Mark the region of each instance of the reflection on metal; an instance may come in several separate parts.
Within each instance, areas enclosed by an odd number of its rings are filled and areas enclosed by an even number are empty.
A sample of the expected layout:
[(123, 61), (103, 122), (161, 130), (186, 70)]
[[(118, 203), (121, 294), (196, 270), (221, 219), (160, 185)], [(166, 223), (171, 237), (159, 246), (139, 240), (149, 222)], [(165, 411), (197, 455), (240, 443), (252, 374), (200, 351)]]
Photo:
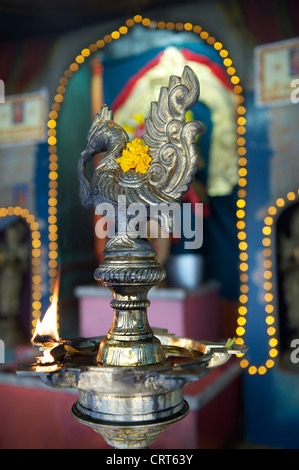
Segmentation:
[[(99, 337), (69, 341), (73, 352), (68, 352), (63, 341), (51, 351), (54, 362), (42, 365), (37, 362), (19, 367), (18, 375), (38, 375), (45, 384), (54, 387), (78, 389), (78, 401), (73, 405), (72, 413), (79, 421), (92, 427), (95, 431), (100, 433), (109, 444), (116, 448), (145, 448), (152, 444), (159, 434), (171, 424), (185, 417), (189, 408), (183, 396), (183, 387), (207, 374), (210, 369), (226, 363), (233, 354), (243, 353), (246, 347), (234, 345), (228, 348), (223, 344), (195, 341), (191, 339), (167, 335), (167, 331), (153, 330), (156, 340), (160, 343), (164, 358), (160, 363), (135, 367), (128, 366), (104, 365), (97, 361), (99, 347), (106, 338)], [(128, 348), (132, 344), (128, 341)]]
[[(75, 418), (99, 432), (110, 445), (116, 448), (146, 448), (151, 445), (159, 434), (171, 424), (185, 417), (189, 407), (183, 396), (183, 387), (189, 383), (197, 380), (211, 369), (222, 365), (234, 354), (243, 354), (248, 348), (243, 345), (237, 345), (232, 341), (217, 344), (169, 335), (166, 330), (152, 330), (147, 320), (148, 291), (165, 277), (165, 272), (156, 259), (152, 244), (148, 239), (132, 238), (126, 232), (128, 219), (123, 223), (116, 223), (116, 235), (106, 243), (103, 263), (95, 270), (95, 280), (111, 289), (113, 296), (110, 306), (114, 309), (113, 323), (106, 337), (99, 337), (66, 341), (61, 339), (51, 353), (53, 361), (46, 363), (37, 362), (19, 367), (18, 374), (23, 375), (39, 375), (42, 381), (51, 386), (78, 389), (78, 401), (73, 405), (72, 412)], [(118, 194), (126, 196), (128, 204), (137, 200), (146, 204), (147, 208), (154, 203), (180, 201), (183, 195), (189, 188), (197, 161), (195, 137), (204, 127), (199, 123), (185, 123), (185, 112), (198, 100), (199, 88), (197, 77), (191, 69), (186, 66), (181, 77), (170, 77), (169, 88), (162, 88), (158, 103), (152, 103), (151, 114), (147, 122), (145, 139), (152, 161), (149, 170), (140, 177), (132, 171), (126, 176), (122, 175), (116, 160), (123, 145), (123, 131), (112, 124), (112, 114), (105, 107), (95, 120), (89, 134), (87, 149), (83, 152), (79, 162), (80, 196), (84, 205), (107, 201), (116, 205)], [(86, 162), (102, 149), (103, 142), (107, 144), (108, 155), (95, 169), (90, 182), (85, 171)]]

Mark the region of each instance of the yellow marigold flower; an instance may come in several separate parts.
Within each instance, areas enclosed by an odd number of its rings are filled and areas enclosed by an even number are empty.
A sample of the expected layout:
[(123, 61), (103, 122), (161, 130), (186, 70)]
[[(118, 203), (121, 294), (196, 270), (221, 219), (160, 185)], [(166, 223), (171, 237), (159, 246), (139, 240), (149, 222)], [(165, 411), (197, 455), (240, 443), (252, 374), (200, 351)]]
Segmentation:
[(116, 160), (120, 165), (123, 171), (126, 172), (132, 169), (135, 169), (136, 173), (146, 173), (150, 165), (152, 159), (148, 154), (148, 146), (144, 145), (143, 141), (136, 137), (133, 141), (128, 143), (126, 147), (123, 151), (121, 157)]

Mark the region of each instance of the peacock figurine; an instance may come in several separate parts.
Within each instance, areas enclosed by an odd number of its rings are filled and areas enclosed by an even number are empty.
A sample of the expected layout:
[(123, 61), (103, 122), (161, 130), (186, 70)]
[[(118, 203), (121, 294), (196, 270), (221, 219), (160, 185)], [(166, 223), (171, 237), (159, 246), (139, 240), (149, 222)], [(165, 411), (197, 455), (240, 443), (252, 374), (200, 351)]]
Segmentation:
[[(134, 203), (141, 204), (148, 208), (153, 205), (179, 203), (191, 184), (192, 179), (197, 170), (198, 156), (197, 139), (205, 130), (205, 126), (199, 121), (186, 122), (186, 112), (197, 103), (199, 96), (199, 82), (197, 77), (190, 67), (185, 66), (181, 77), (170, 76), (168, 87), (162, 87), (157, 101), (152, 102), (149, 116), (145, 120), (145, 132), (142, 136), (142, 140), (136, 139), (130, 143), (127, 134), (123, 128), (113, 121), (113, 111), (105, 104), (95, 116), (87, 137), (87, 148), (82, 152), (78, 167), (78, 172), (80, 188), (80, 199), (84, 207), (95, 206), (106, 201), (117, 206), (120, 196), (125, 196), (127, 205)], [(104, 156), (94, 169), (90, 179), (87, 174), (86, 165), (97, 153)]]

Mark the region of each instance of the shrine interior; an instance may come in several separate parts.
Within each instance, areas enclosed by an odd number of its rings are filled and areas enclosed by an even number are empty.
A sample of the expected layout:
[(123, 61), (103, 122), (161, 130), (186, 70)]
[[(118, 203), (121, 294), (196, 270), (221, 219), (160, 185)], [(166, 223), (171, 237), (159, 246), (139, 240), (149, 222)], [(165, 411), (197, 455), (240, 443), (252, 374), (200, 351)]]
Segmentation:
[(112, 109), (114, 121), (124, 128), (130, 140), (142, 137), (151, 102), (158, 99), (160, 87), (167, 86), (170, 75), (180, 76), (186, 64), (197, 74), (200, 85), (199, 101), (187, 112), (186, 121), (201, 121), (207, 128), (197, 144), (199, 156), (195, 176), (182, 201), (190, 207), (191, 227), (187, 231), (187, 212), (182, 212), (182, 232), (179, 237), (162, 233), (151, 238), (158, 257), (168, 276), (149, 293), (148, 319), (151, 327), (166, 329), (177, 336), (215, 342), (230, 339), (250, 349), (185, 388), (184, 395), (190, 407), (189, 415), (160, 434), (151, 449), (299, 449), (299, 65), (299, 34), (298, 7), (295, 0), (222, 0), (172, 0), (64, 1), (0, 0), (0, 418), (0, 449), (109, 449), (102, 436), (73, 419), (69, 410), (77, 397), (74, 389), (50, 389), (36, 377), (17, 377), (18, 364), (32, 360), (39, 351), (31, 342), (37, 326), (54, 301), (55, 292), (59, 291), (55, 321), (60, 338), (85, 338), (106, 335), (112, 324), (111, 291), (94, 280), (94, 272), (103, 259), (107, 226), (99, 225), (100, 217), (93, 208), (84, 208), (80, 203), (77, 167), (94, 117), (104, 103)]

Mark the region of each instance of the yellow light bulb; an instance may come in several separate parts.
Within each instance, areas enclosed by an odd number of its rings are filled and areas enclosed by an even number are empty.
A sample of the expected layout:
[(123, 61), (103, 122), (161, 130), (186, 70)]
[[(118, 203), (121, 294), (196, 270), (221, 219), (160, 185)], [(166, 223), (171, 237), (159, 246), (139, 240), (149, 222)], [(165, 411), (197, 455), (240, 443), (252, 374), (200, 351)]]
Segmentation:
[(239, 175), (242, 177), (246, 176), (247, 172), (246, 168), (240, 168), (239, 171)]
[(246, 242), (240, 242), (239, 245), (239, 249), (242, 250), (246, 250), (248, 246)]
[(221, 57), (225, 58), (226, 56), (227, 58), (228, 52), (228, 51), (224, 49), (222, 49), (219, 53)]
[(248, 297), (246, 295), (242, 294), (243, 295), (240, 295), (239, 299), (240, 303), (246, 303), (248, 301)]
[(230, 66), (230, 67), (227, 68), (227, 72), (229, 75), (233, 75), (236, 71), (235, 68)]
[(238, 182), (239, 186), (243, 187), (247, 185), (247, 180), (244, 178), (240, 178)]
[[(173, 30), (175, 25), (174, 24), (173, 22), (169, 22), (166, 24), (166, 28), (169, 30)], [(196, 32), (195, 29), (197, 27), (194, 27), (194, 32)]]
[(248, 269), (248, 264), (244, 262), (242, 263), (241, 263), (239, 267), (241, 271), (247, 271)]
[(55, 128), (56, 126), (56, 121), (54, 119), (50, 119), (47, 124), (49, 128)]
[(269, 336), (273, 336), (276, 332), (276, 329), (274, 327), (270, 326), (267, 330), (267, 332)]
[(193, 29), (194, 33), (198, 34), (202, 31), (202, 27), (198, 25), (195, 25)]
[(236, 330), (236, 334), (239, 336), (241, 336), (245, 334), (245, 329), (242, 327), (238, 327)]
[(245, 217), (245, 211), (243, 210), (238, 210), (236, 213), (237, 218), (241, 218)]
[(271, 290), (272, 288), (272, 283), (268, 281), (264, 283), (264, 289), (267, 290)]
[(274, 310), (274, 306), (270, 304), (269, 304), (265, 306), (265, 309), (266, 313), (272, 313)]
[(274, 348), (269, 351), (269, 356), (273, 358), (277, 356), (278, 354), (278, 350)]
[(241, 240), (245, 240), (247, 236), (245, 232), (244, 231), (240, 231), (238, 234), (238, 239)]
[(245, 294), (248, 293), (249, 289), (249, 287), (245, 284), (244, 284), (240, 286), (240, 291)]
[(84, 58), (82, 55), (78, 55), (75, 60), (76, 60), (76, 62), (80, 64), (84, 62), (85, 59)]
[(248, 367), (249, 363), (246, 359), (243, 359), (240, 363), (240, 365), (243, 369), (244, 368)]
[(266, 322), (269, 326), (270, 325), (273, 324), (275, 320), (273, 316), (269, 315), (268, 317), (267, 315)]
[(267, 372), (267, 368), (264, 366), (260, 366), (258, 369), (258, 373), (259, 375), (263, 375)]
[(263, 228), (262, 231), (264, 235), (270, 235), (271, 233), (271, 228), (268, 226), (267, 226)]
[(90, 55), (90, 50), (88, 48), (84, 48), (81, 52), (82, 56), (87, 57)]
[(276, 205), (279, 207), (283, 207), (285, 204), (285, 202), (283, 198), (278, 198), (276, 201)]
[(239, 117), (237, 121), (239, 125), (244, 126), (246, 123), (246, 119), (242, 116), (243, 117)]
[(270, 279), (272, 278), (272, 272), (268, 270), (266, 270), (263, 275), (265, 279), (269, 280)]
[(287, 198), (290, 200), (294, 200), (296, 196), (294, 192), (290, 192), (287, 194)]
[(55, 145), (57, 141), (56, 137), (52, 136), (51, 135), (48, 139), (49, 146), (50, 145)]
[(234, 75), (236, 76), (232, 76), (231, 78), (231, 82), (235, 85), (238, 84), (240, 80), (238, 76)]
[(262, 242), (265, 247), (267, 247), (271, 245), (271, 239), (266, 237), (266, 238), (263, 239)]
[[(245, 147), (242, 146), (238, 148), (238, 153), (240, 156), (244, 156), (247, 152)], [(245, 158), (241, 159), (240, 157), (239, 161), (239, 165), (246, 165), (247, 163), (247, 159)]]
[(268, 359), (270, 360), (267, 360), (266, 365), (267, 368), (272, 368), (274, 365), (274, 361), (272, 359)]
[(214, 48), (217, 50), (219, 50), (224, 46), (219, 42), (215, 42), (214, 44)]
[(239, 314), (241, 315), (245, 315), (247, 312), (247, 308), (244, 306), (240, 306), (238, 310)]
[(269, 248), (265, 248), (263, 251), (263, 255), (266, 257), (270, 257), (272, 253), (272, 250)]
[(236, 344), (240, 344), (243, 345), (244, 343), (244, 339), (239, 337), (237, 338), (236, 338), (235, 342)]

